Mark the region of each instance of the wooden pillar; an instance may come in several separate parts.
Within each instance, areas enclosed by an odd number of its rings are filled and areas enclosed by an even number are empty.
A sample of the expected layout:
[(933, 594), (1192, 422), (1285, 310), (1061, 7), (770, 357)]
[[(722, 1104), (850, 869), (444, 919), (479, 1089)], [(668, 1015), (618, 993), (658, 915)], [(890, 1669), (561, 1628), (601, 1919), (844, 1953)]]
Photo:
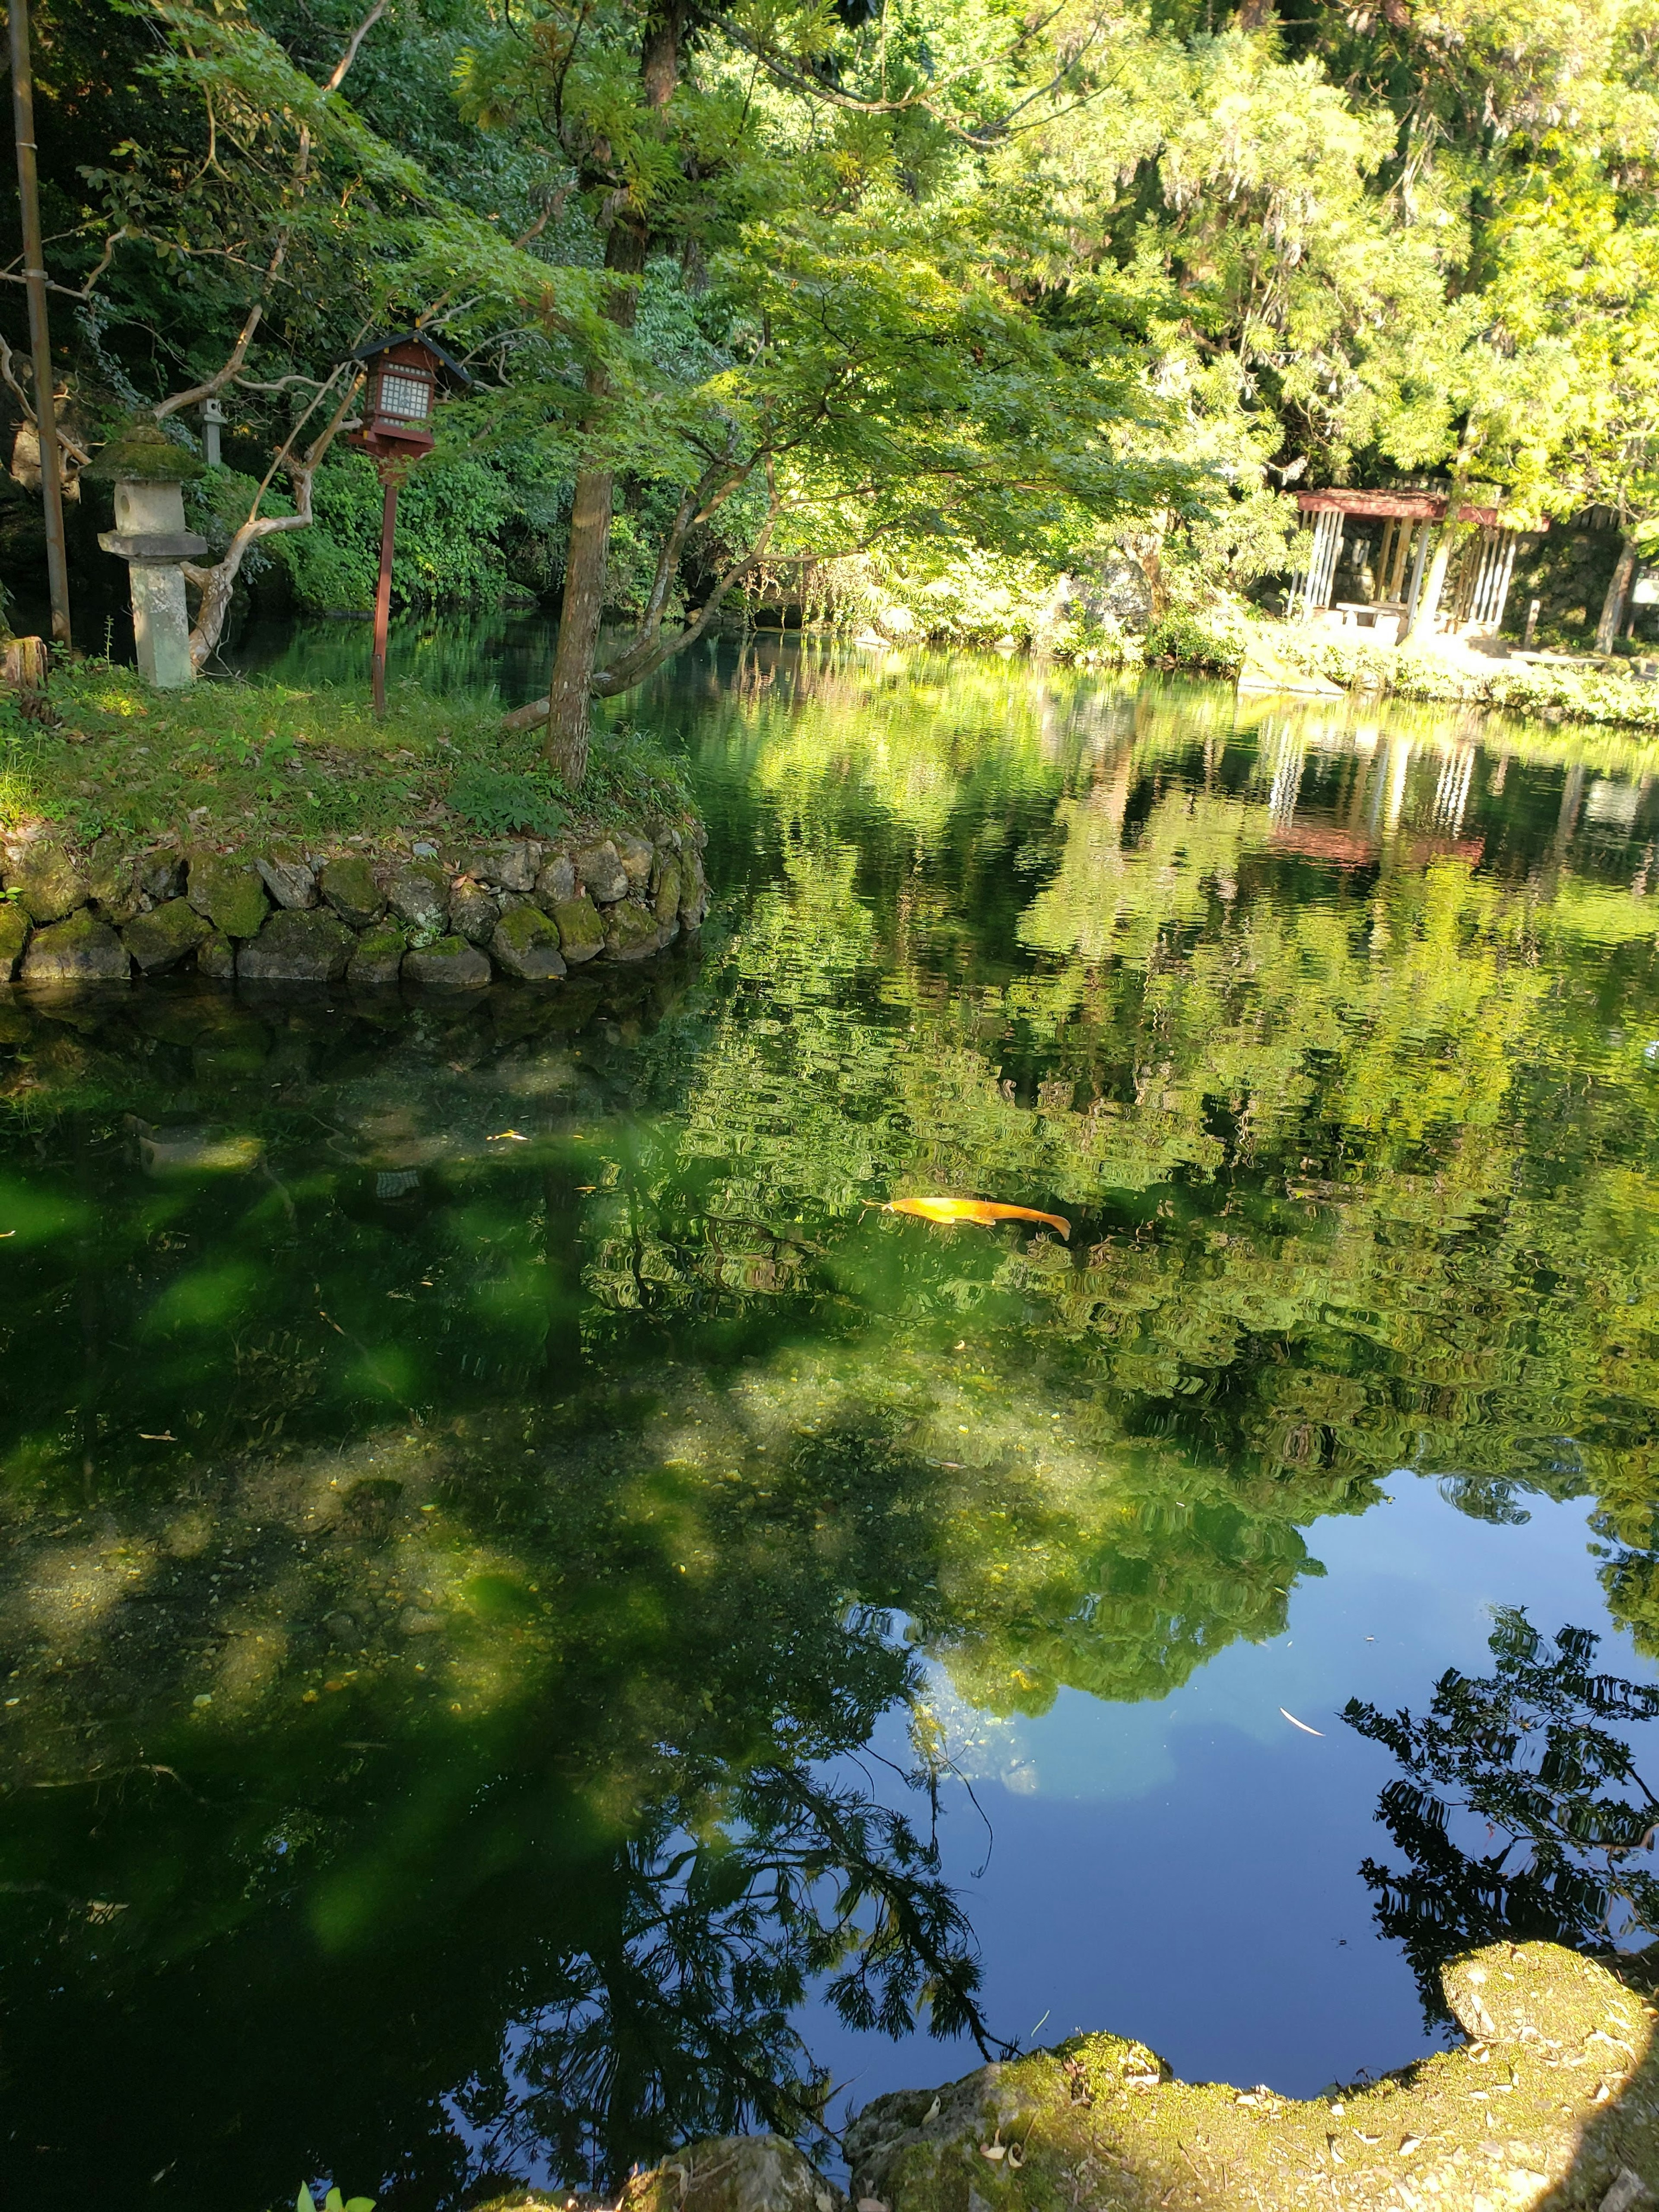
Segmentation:
[(386, 669), (398, 480), (398, 474), (389, 468), (383, 472), (383, 516), (374, 628), (373, 666), (373, 709), (377, 719), (384, 719), (386, 709)]

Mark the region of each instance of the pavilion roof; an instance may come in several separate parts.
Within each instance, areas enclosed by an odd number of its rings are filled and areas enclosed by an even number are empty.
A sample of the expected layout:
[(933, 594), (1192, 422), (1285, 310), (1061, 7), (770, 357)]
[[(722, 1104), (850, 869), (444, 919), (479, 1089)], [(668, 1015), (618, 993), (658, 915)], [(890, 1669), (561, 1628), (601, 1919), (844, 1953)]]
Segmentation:
[[(1439, 521), (1445, 517), (1449, 502), (1448, 495), (1413, 489), (1356, 489), (1334, 488), (1298, 491), (1296, 495), (1302, 514), (1331, 510), (1359, 516), (1411, 519), (1419, 521)], [(1487, 526), (1497, 526), (1501, 519), (1497, 507), (1464, 502), (1460, 508), (1459, 520)]]

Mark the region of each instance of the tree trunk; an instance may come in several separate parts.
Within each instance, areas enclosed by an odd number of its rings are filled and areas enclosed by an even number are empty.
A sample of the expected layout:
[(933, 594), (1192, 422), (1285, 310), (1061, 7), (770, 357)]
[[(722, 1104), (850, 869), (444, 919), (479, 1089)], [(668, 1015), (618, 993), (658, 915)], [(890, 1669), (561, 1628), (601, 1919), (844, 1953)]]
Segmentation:
[(1638, 558), (1638, 548), (1633, 536), (1626, 532), (1621, 538), (1620, 550), (1604, 599), (1595, 634), (1595, 648), (1599, 653), (1610, 653), (1626, 606)]
[[(579, 466), (572, 507), (561, 617), (548, 695), (545, 756), (568, 790), (575, 792), (586, 776), (590, 739), (592, 682), (604, 600), (614, 495), (614, 471), (589, 454)], [(660, 116), (677, 87), (682, 17), (677, 3), (653, 15), (645, 34), (641, 58), (641, 87), (648, 106)], [(644, 270), (648, 241), (645, 221), (624, 208), (615, 216), (606, 240), (605, 268), (634, 278)], [(607, 316), (620, 330), (632, 330), (637, 310), (637, 286), (630, 283), (616, 287), (606, 305)], [(588, 371), (585, 387), (592, 398), (601, 401), (609, 392), (609, 379), (598, 363)]]

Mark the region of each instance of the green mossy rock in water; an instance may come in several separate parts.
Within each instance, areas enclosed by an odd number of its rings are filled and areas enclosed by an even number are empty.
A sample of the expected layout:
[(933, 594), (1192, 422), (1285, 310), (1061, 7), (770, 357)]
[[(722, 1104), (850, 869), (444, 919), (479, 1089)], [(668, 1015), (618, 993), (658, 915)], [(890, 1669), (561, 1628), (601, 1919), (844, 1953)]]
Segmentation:
[(659, 948), (659, 927), (655, 915), (629, 898), (608, 908), (605, 915), (605, 947), (609, 957), (622, 963), (647, 957)]
[(30, 920), (20, 905), (12, 901), (0, 902), (0, 982), (11, 980), (23, 955), (30, 933)]
[(597, 908), (585, 895), (558, 902), (553, 908), (552, 917), (557, 927), (562, 951), (566, 962), (575, 965), (595, 957), (605, 947), (605, 930)]
[(357, 945), (356, 938), (337, 916), (322, 907), (308, 911), (278, 910), (271, 915), (257, 939), (242, 947), (237, 963), (238, 975), (246, 981), (333, 983), (343, 976)]
[(4, 870), (5, 888), (14, 895), (31, 921), (42, 925), (59, 920), (83, 903), (88, 893), (85, 878), (69, 854), (59, 846), (44, 839), (18, 848)]
[(323, 898), (347, 924), (356, 929), (363, 929), (380, 920), (387, 905), (368, 860), (349, 854), (325, 863), (318, 882)]
[(88, 913), (80, 912), (68, 919), (34, 932), (25, 954), (21, 972), (22, 981), (42, 988), (68, 988), (90, 984), (130, 981), (131, 963), (116, 933)]
[[(1191, 2212), (1279, 2212), (1328, 2202), (1358, 2212), (1425, 2204), (1488, 2212), (1592, 2212), (1623, 2175), (1659, 2177), (1659, 2054), (1653, 2050), (1654, 2009), (1600, 1963), (1550, 1943), (1496, 1944), (1452, 1962), (1442, 1976), (1448, 2001), (1474, 2042), (1419, 2062), (1401, 2074), (1305, 2101), (1218, 2084), (1183, 2083), (1145, 2045), (1107, 2034), (1085, 2035), (1006, 2064), (989, 2064), (945, 2087), (878, 2097), (849, 2124), (843, 2141), (855, 2200), (877, 2199), (888, 2212), (1144, 2212), (1168, 2203)], [(1624, 2184), (1623, 2206), (1649, 2201)]]
[(489, 940), (489, 949), (494, 960), (503, 971), (522, 980), (543, 981), (562, 978), (567, 972), (566, 963), (560, 952), (558, 933), (552, 921), (536, 907), (528, 904), (513, 908), (502, 915)]
[(195, 910), (228, 936), (252, 939), (258, 935), (270, 908), (264, 884), (254, 866), (234, 859), (205, 853), (190, 857), (185, 896)]
[(197, 953), (197, 967), (199, 973), (218, 981), (233, 981), (236, 972), (236, 949), (234, 941), (221, 932), (214, 931), (202, 943)]
[(347, 981), (355, 988), (370, 989), (386, 988), (397, 982), (408, 942), (404, 931), (398, 922), (386, 919), (367, 930), (358, 941), (346, 969)]
[(423, 988), (451, 991), (464, 991), (483, 988), (490, 981), (492, 973), (489, 958), (460, 936), (448, 936), (406, 953), (401, 971), (405, 981)]
[(161, 972), (181, 963), (214, 933), (213, 927), (184, 898), (172, 900), (132, 919), (121, 932), (122, 944), (144, 973)]

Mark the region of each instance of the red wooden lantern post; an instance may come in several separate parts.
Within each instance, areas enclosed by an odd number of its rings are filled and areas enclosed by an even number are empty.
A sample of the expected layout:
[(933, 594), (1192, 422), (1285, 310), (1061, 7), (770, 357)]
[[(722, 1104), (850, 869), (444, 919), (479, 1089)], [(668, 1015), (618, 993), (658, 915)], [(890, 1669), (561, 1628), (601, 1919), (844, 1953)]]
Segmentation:
[(469, 389), (475, 380), (455, 358), (429, 337), (414, 331), (392, 333), (372, 342), (350, 356), (366, 366), (367, 384), (362, 421), (347, 441), (372, 456), (384, 491), (382, 529), (374, 629), (373, 691), (374, 714), (383, 718), (386, 704), (385, 678), (397, 505), (399, 487), (412, 467), (434, 444), (428, 425), (441, 384)]

